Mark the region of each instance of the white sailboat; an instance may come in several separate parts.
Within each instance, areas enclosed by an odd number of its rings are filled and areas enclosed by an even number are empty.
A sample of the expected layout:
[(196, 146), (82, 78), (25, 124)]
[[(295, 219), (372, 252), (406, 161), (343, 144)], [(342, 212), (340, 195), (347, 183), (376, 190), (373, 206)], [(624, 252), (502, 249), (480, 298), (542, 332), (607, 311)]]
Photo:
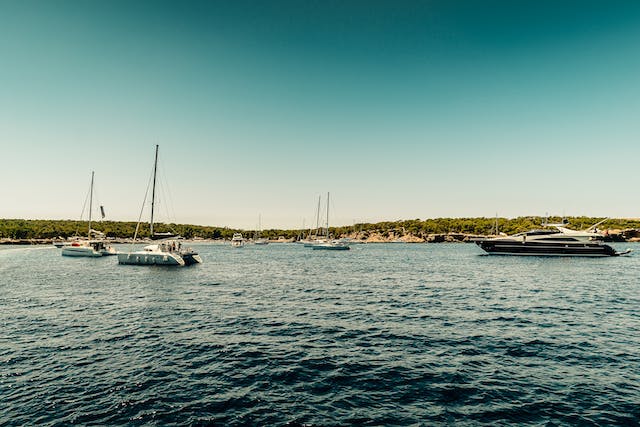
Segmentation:
[(261, 215), (259, 215), (258, 222), (258, 227), (256, 232), (254, 236), (254, 244), (257, 245), (267, 245), (270, 241), (266, 238), (262, 238), (260, 235), (262, 230), (261, 229)]
[(103, 239), (92, 239), (92, 234), (97, 235), (103, 235), (101, 233), (91, 229), (93, 202), (94, 172), (92, 170), (90, 187), (89, 206), (88, 231), (87, 240), (78, 240), (67, 245), (63, 245), (61, 253), (62, 256), (76, 257), (99, 257), (111, 255), (116, 255), (116, 250)]
[(329, 202), (330, 198), (329, 193), (327, 193), (326, 226), (326, 235), (325, 233), (326, 240), (323, 242), (315, 244), (312, 247), (313, 250), (349, 250), (350, 248), (348, 243), (337, 240), (330, 240), (329, 229)]
[(320, 214), (321, 196), (319, 196), (318, 201), (316, 213), (316, 227), (314, 231), (310, 228), (308, 233), (307, 238), (299, 241), (303, 243), (304, 247), (313, 247), (319, 244), (325, 243), (328, 241), (323, 238), (319, 237), (320, 225)]
[[(154, 214), (157, 170), (158, 160), (158, 152), (159, 146), (156, 144), (153, 174), (152, 196), (150, 222), (150, 233), (152, 239), (162, 238), (159, 243), (145, 246), (142, 250), (137, 251), (123, 252), (118, 254), (118, 260), (119, 264), (130, 265), (150, 265), (173, 266), (185, 266), (203, 262), (198, 254), (190, 248), (183, 248), (182, 243), (170, 234), (162, 233), (154, 234)], [(134, 241), (136, 240), (140, 224), (141, 213), (134, 236)]]

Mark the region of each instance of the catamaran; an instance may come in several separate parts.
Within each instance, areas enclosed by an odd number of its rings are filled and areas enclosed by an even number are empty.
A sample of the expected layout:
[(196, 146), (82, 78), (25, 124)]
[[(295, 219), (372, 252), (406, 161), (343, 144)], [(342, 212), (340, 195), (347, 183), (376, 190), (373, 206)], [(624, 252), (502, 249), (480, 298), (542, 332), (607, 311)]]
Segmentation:
[[(78, 257), (99, 257), (113, 255), (117, 254), (116, 250), (103, 239), (92, 239), (92, 235), (105, 236), (101, 233), (91, 228), (93, 204), (94, 171), (91, 172), (91, 180), (89, 200), (89, 207), (88, 230), (87, 240), (77, 240), (69, 244), (65, 244), (61, 245), (62, 249), (61, 256)], [(101, 210), (104, 216), (104, 211), (101, 205)]]
[[(158, 240), (158, 244), (147, 245), (143, 249), (138, 251), (122, 252), (118, 254), (118, 260), (119, 264), (130, 265), (149, 265), (172, 266), (186, 266), (198, 263), (202, 263), (202, 259), (197, 252), (190, 248), (183, 247), (177, 236), (170, 233), (154, 233), (154, 214), (157, 170), (158, 160), (158, 152), (159, 146), (156, 144), (153, 174), (153, 179), (150, 224), (150, 233), (152, 240)], [(141, 212), (135, 232), (134, 237), (134, 243), (137, 238), (140, 225)], [(146, 197), (142, 207), (146, 202)]]

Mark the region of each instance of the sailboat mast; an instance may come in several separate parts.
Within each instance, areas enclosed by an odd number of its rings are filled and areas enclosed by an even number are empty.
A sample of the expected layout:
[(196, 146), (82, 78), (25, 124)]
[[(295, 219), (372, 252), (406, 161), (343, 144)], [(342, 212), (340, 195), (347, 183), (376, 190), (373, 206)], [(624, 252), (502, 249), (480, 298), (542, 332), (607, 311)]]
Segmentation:
[(330, 198), (329, 195), (329, 191), (327, 194), (327, 207), (326, 230), (326, 235), (327, 241), (329, 238), (329, 202)]
[(318, 201), (317, 212), (316, 229), (315, 234), (317, 239), (318, 233), (318, 232), (320, 229), (320, 225), (319, 220), (320, 212), (321, 196), (319, 196)]
[(150, 229), (151, 237), (153, 237), (154, 231), (153, 232), (154, 216), (155, 199), (156, 179), (157, 171), (158, 155), (158, 151), (159, 145), (156, 145), (154, 165), (153, 175), (152, 198), (151, 204), (151, 208)]
[(90, 205), (89, 210), (88, 231), (88, 239), (91, 239), (91, 234), (92, 206), (93, 193), (94, 179), (94, 171), (92, 171), (91, 179), (90, 194)]

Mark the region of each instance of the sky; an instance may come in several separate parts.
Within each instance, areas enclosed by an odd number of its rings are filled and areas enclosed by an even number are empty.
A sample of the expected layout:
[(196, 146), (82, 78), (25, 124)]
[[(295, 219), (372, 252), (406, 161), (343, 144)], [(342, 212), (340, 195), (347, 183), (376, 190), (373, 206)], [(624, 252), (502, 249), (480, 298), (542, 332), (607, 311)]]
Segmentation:
[(640, 147), (640, 1), (333, 1), (64, 1), (0, 0), (0, 218), (80, 219), (92, 172), (95, 171), (96, 204), (104, 204), (108, 220), (138, 220), (153, 164), (154, 146), (160, 145), (159, 221), (255, 229), (260, 215), (263, 228), (296, 228), (314, 221), (318, 196), (331, 192), (331, 225), (416, 218), (543, 215), (640, 217), (638, 160)]

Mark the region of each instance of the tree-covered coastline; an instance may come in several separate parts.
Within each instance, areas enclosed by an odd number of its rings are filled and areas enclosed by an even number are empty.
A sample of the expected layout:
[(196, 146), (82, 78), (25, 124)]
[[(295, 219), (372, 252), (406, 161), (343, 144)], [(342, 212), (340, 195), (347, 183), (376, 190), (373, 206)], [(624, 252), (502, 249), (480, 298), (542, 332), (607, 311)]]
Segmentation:
[[(455, 234), (483, 236), (495, 234), (496, 221), (500, 233), (512, 234), (541, 227), (545, 221), (551, 223), (563, 221), (561, 217), (544, 218), (535, 216), (513, 218), (444, 218), (404, 220), (356, 224), (351, 226), (331, 227), (330, 234), (334, 237), (349, 237), (361, 240), (369, 239), (374, 235), (382, 239), (396, 239), (406, 237), (427, 240), (429, 236)], [(50, 220), (0, 219), (0, 240), (51, 239), (66, 238), (87, 235), (87, 221), (67, 220)], [(230, 239), (234, 233), (241, 232), (247, 237), (251, 237), (255, 230), (244, 230), (221, 227), (184, 224), (169, 224), (159, 223), (154, 225), (155, 231), (176, 233), (188, 239), (208, 239), (213, 240)], [(129, 239), (133, 237), (136, 226), (136, 222), (101, 221), (92, 224), (92, 228), (103, 233), (108, 237), (119, 239)], [(600, 230), (625, 230), (640, 229), (640, 219), (622, 219), (612, 218), (599, 226)], [(306, 236), (309, 230), (289, 229), (270, 229), (261, 231), (261, 236), (271, 239), (294, 239), (302, 235)], [(602, 220), (602, 218), (586, 217), (567, 217), (571, 229), (584, 229)], [(139, 237), (144, 238), (149, 236), (149, 224), (140, 224)]]

